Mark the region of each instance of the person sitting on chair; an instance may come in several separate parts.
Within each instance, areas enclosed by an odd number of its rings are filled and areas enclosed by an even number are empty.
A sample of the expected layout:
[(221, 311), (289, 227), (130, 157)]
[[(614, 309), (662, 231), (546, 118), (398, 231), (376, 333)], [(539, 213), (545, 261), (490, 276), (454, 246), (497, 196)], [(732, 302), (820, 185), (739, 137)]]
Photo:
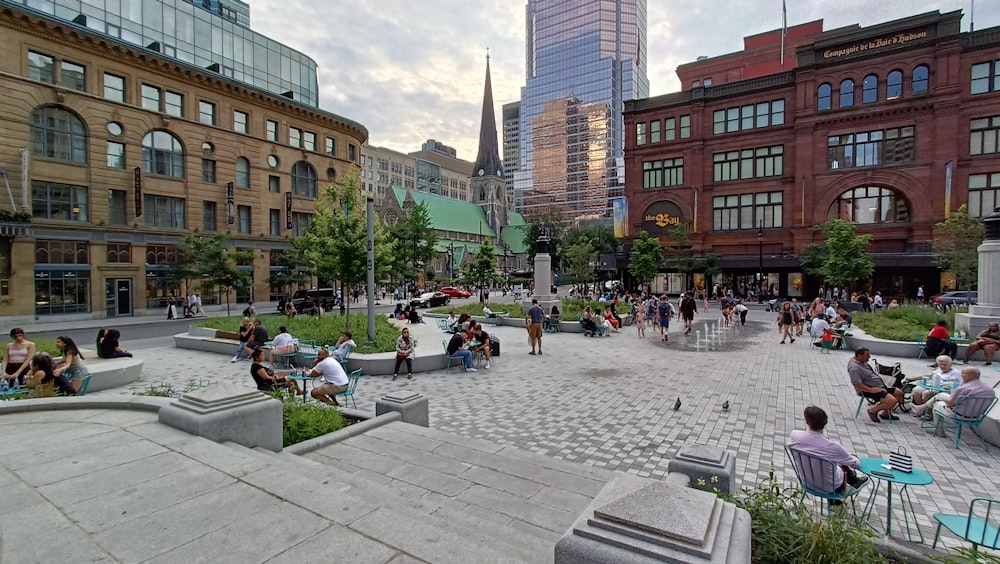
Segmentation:
[(483, 315), (488, 319), (497, 317), (496, 313), (492, 311), (488, 304), (485, 304), (482, 311), (483, 311)]
[(458, 323), (459, 323), (459, 318), (455, 316), (455, 311), (451, 310), (447, 319), (446, 320), (447, 325), (449, 329), (452, 333), (456, 332)]
[(334, 349), (331, 354), (339, 363), (349, 356), (352, 349), (356, 346), (356, 342), (353, 340), (351, 331), (345, 331), (335, 344)]
[[(803, 414), (808, 430), (792, 430), (788, 442), (788, 446), (810, 455), (830, 460), (837, 464), (832, 484), (828, 483), (808, 484), (810, 488), (826, 493), (843, 492), (845, 488), (845, 484), (856, 489), (869, 480), (868, 476), (857, 474), (856, 470), (860, 468), (860, 461), (857, 456), (848, 452), (841, 444), (831, 440), (824, 435), (823, 431), (828, 422), (828, 417), (824, 410), (815, 406), (809, 406), (804, 409)], [(839, 500), (831, 500), (831, 505), (837, 505), (843, 502)], [(826, 479), (826, 473), (821, 478)]]
[(947, 320), (939, 320), (934, 327), (929, 333), (925, 343), (924, 350), (925, 354), (931, 357), (935, 357), (941, 354), (945, 354), (952, 358), (957, 357), (958, 345), (950, 341), (950, 335), (947, 329)]
[(992, 404), (988, 403), (983, 404), (982, 409), (978, 412), (970, 412), (956, 413), (957, 400), (962, 396), (971, 396), (995, 398), (996, 394), (994, 389), (980, 380), (980, 369), (973, 367), (965, 367), (961, 372), (963, 382), (957, 389), (953, 388), (950, 394), (941, 393), (930, 401), (933, 405), (933, 412), (952, 417), (956, 416), (973, 419), (981, 417)]
[(489, 334), (483, 330), (482, 325), (477, 323), (472, 330), (472, 341), (480, 343), (477, 345), (469, 347), (474, 352), (482, 352), (485, 360), (484, 368), (488, 369), (491, 368), (491, 339)]
[(584, 334), (592, 336), (596, 333), (597, 327), (592, 310), (592, 307), (588, 305), (581, 315), (581, 326), (584, 330)]
[(848, 361), (848, 371), (852, 385), (859, 392), (868, 400), (876, 403), (868, 409), (868, 415), (872, 422), (879, 423), (881, 419), (899, 420), (897, 416), (890, 413), (903, 398), (903, 390), (895, 387), (887, 387), (880, 376), (876, 373), (868, 363), (870, 356), (870, 350), (864, 347), (856, 349), (854, 356)]
[(990, 322), (988, 328), (977, 334), (975, 342), (968, 346), (964, 359), (967, 364), (973, 355), (980, 350), (984, 351), (985, 365), (992, 365), (993, 356), (1000, 346), (1000, 324), (994, 322)]
[(264, 351), (261, 347), (253, 350), (251, 357), (252, 363), (250, 370), (251, 375), (259, 391), (268, 392), (274, 391), (283, 387), (288, 389), (295, 395), (301, 395), (302, 393), (295, 381), (287, 379), (287, 373), (277, 374), (274, 370), (263, 365), (264, 357)]
[(287, 331), (286, 326), (280, 326), (278, 334), (273, 337), (271, 349), (269, 355), (269, 363), (273, 366), (278, 358), (285, 354), (294, 352), (296, 348), (296, 341)]
[[(941, 355), (936, 358), (937, 367), (933, 373), (927, 376), (932, 382), (943, 384), (950, 381), (961, 382), (961, 373), (953, 367), (951, 356)], [(923, 415), (926, 409), (930, 409), (931, 405), (928, 401), (938, 393), (934, 390), (930, 390), (918, 385), (914, 387), (911, 393), (913, 405), (919, 406), (914, 409), (914, 417), (919, 417)], [(921, 380), (926, 376), (913, 376), (906, 379), (905, 382), (911, 382)]]

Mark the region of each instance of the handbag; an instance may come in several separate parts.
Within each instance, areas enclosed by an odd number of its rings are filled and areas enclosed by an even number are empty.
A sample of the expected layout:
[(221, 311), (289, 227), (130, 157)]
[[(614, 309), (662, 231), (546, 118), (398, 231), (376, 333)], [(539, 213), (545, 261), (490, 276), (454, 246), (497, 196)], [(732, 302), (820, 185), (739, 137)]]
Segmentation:
[(899, 446), (895, 451), (891, 451), (889, 455), (889, 462), (893, 469), (902, 472), (908, 473), (912, 472), (912, 457), (907, 454), (905, 447)]

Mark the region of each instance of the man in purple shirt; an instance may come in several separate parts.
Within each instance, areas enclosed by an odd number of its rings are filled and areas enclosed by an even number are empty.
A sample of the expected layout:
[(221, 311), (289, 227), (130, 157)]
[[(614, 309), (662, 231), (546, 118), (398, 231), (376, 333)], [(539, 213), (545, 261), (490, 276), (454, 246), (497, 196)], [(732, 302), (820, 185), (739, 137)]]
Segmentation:
[[(807, 484), (810, 488), (826, 493), (843, 492), (845, 483), (856, 489), (869, 480), (867, 476), (858, 476), (855, 470), (860, 468), (860, 462), (857, 456), (850, 453), (840, 444), (829, 439), (822, 433), (828, 421), (828, 417), (824, 410), (815, 406), (807, 406), (804, 411), (804, 418), (808, 427), (807, 431), (795, 430), (790, 433), (788, 446), (807, 454), (830, 460), (837, 464), (832, 479), (826, 471), (819, 475), (814, 475), (813, 478), (821, 482)], [(838, 500), (832, 500), (831, 504), (836, 505)], [(802, 466), (801, 462), (796, 460), (797, 466)]]
[[(978, 418), (991, 406), (991, 401), (995, 396), (995, 390), (980, 380), (980, 370), (975, 367), (965, 366), (961, 372), (963, 383), (950, 394), (941, 392), (929, 401), (933, 404), (933, 413), (954, 417), (957, 410), (959, 416), (967, 418)], [(973, 396), (985, 398), (981, 401), (972, 400), (965, 403), (961, 406), (957, 406), (957, 402), (960, 396)]]

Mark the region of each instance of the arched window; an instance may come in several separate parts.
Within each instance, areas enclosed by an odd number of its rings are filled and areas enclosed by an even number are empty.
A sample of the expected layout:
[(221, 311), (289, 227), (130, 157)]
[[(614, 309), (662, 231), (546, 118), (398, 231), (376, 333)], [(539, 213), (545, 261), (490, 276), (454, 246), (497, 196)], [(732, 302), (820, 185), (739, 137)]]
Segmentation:
[(904, 198), (892, 189), (869, 186), (855, 188), (845, 192), (833, 202), (829, 209), (828, 219), (840, 219), (865, 224), (893, 223), (908, 222), (910, 214), (908, 206)]
[(247, 158), (242, 157), (238, 157), (235, 162), (236, 177), (235, 185), (240, 188), (249, 189), (250, 187), (250, 164)]
[(929, 93), (929, 67), (925, 65), (920, 65), (914, 68), (912, 79), (912, 94), (916, 95)]
[(902, 95), (903, 81), (903, 73), (899, 70), (893, 70), (888, 74), (887, 81), (887, 100), (899, 99)]
[(832, 89), (831, 85), (827, 83), (822, 83), (817, 90), (817, 107), (818, 111), (827, 111), (831, 109), (832, 105)]
[(55, 159), (78, 163), (87, 163), (87, 133), (83, 123), (77, 116), (65, 109), (55, 106), (44, 106), (35, 109), (32, 113), (30, 131), (33, 156)]
[(878, 99), (878, 77), (875, 75), (869, 75), (864, 78), (862, 94), (862, 103), (865, 104), (875, 103)]
[(317, 194), (317, 179), (315, 169), (308, 162), (300, 161), (294, 164), (292, 170), (292, 189), (293, 195), (315, 198)]
[(854, 104), (854, 83), (852, 79), (846, 79), (840, 83), (840, 94), (839, 107), (843, 108), (848, 107), (852, 107)]
[(185, 172), (184, 167), (184, 150), (180, 140), (168, 131), (156, 130), (146, 134), (142, 141), (142, 147), (143, 169), (146, 173), (184, 179)]

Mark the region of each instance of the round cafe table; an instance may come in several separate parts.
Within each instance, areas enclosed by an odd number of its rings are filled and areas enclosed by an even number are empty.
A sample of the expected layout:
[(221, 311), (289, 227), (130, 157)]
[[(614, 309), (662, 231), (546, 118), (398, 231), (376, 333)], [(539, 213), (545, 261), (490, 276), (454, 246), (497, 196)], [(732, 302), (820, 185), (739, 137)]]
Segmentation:
[[(869, 517), (883, 482), (885, 482), (887, 494), (886, 528), (885, 532), (888, 537), (892, 535), (893, 485), (899, 486), (900, 503), (904, 518), (904, 522), (908, 537), (910, 541), (923, 543), (923, 537), (918, 525), (915, 510), (909, 492), (909, 486), (925, 486), (933, 483), (933, 478), (929, 473), (914, 466), (912, 472), (908, 473), (893, 469), (886, 469), (883, 465), (890, 465), (888, 460), (877, 458), (860, 458), (860, 471), (868, 475), (875, 481), (871, 496), (865, 506), (863, 514), (865, 518)], [(912, 529), (916, 530), (919, 541), (914, 540)], [(912, 528), (910, 526), (910, 517), (914, 520)], [(878, 475), (874, 472), (884, 473), (886, 475)]]

